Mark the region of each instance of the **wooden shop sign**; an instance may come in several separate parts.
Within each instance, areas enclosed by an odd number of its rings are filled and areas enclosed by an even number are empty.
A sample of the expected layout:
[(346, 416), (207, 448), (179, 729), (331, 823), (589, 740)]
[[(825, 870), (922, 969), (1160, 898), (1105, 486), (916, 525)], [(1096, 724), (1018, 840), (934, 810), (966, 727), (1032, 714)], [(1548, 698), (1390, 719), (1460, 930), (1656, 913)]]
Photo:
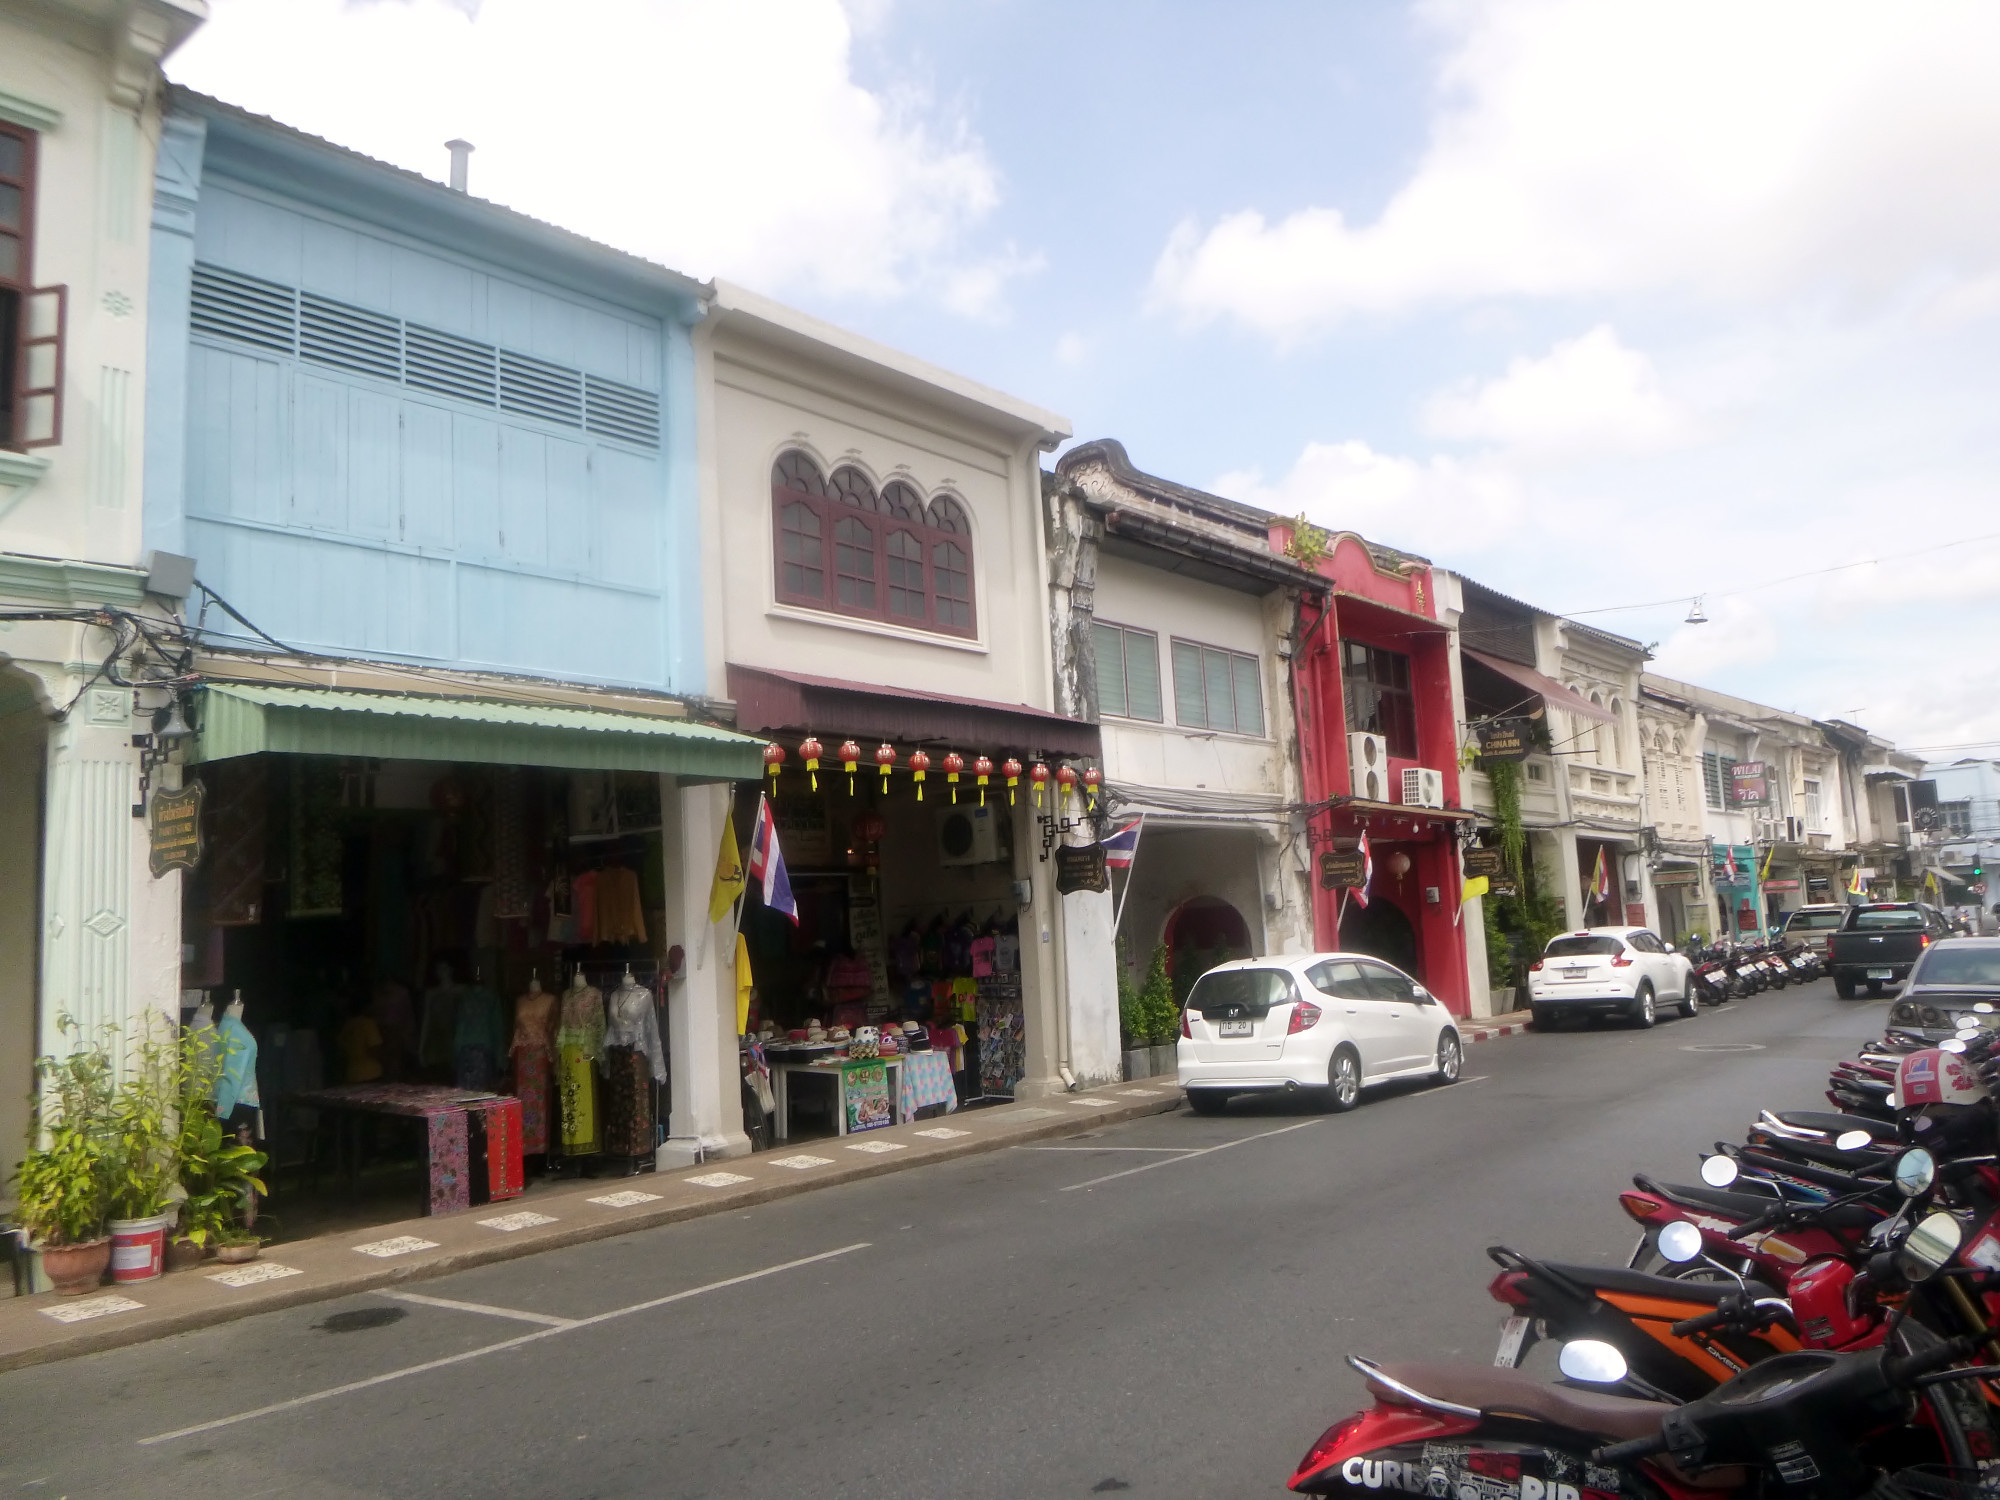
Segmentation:
[(203, 849), (202, 809), (205, 792), (201, 782), (196, 781), (176, 792), (156, 791), (151, 799), (149, 866), (156, 879), (173, 869), (192, 870), (199, 864)]
[(1061, 846), (1056, 849), (1056, 888), (1062, 894), (1082, 891), (1101, 892), (1110, 889), (1104, 848), (1099, 844), (1082, 846)]
[(1480, 757), (1485, 760), (1500, 761), (1524, 761), (1532, 750), (1530, 721), (1518, 718), (1509, 718), (1490, 722), (1479, 726), (1476, 731)]
[(1466, 850), (1463, 856), (1463, 876), (1468, 879), (1484, 877), (1491, 879), (1503, 873), (1503, 855), (1501, 849), (1475, 846)]
[(1365, 866), (1364, 857), (1358, 848), (1354, 850), (1322, 852), (1319, 858), (1319, 881), (1322, 889), (1359, 888), (1365, 879)]

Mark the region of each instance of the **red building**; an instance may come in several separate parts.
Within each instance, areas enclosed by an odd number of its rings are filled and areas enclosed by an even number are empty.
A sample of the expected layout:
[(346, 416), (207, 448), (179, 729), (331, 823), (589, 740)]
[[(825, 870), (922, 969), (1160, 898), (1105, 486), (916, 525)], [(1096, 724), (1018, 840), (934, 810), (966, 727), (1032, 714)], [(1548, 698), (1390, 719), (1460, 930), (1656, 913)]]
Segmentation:
[[(1341, 533), (1332, 537), (1317, 570), (1334, 584), (1326, 599), (1303, 601), (1292, 679), (1314, 880), (1315, 941), (1319, 948), (1370, 952), (1409, 971), (1459, 1016), (1469, 1012), (1465, 941), (1460, 915), (1461, 871), (1458, 836), (1473, 818), (1461, 805), (1448, 630), (1437, 618), (1430, 566), (1423, 560)], [(1329, 879), (1365, 837), (1373, 871), (1366, 894)], [(1286, 547), (1292, 528), (1273, 526), (1273, 547)]]

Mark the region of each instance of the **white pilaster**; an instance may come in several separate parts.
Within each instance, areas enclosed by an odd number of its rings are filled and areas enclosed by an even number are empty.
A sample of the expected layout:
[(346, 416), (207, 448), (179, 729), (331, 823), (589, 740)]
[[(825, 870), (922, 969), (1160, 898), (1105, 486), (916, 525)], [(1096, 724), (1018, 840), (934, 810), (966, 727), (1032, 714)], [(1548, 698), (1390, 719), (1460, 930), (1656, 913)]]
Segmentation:
[(671, 1101), (667, 1140), (657, 1155), (660, 1168), (684, 1166), (704, 1157), (747, 1155), (751, 1147), (742, 1125), (740, 1068), (735, 1018), (733, 925), (708, 922), (708, 899), (724, 818), (728, 815), (730, 787), (710, 785), (681, 786), (671, 777), (662, 777), (663, 855), (666, 865), (668, 944), (684, 949), (682, 974), (669, 982), (667, 1011)]

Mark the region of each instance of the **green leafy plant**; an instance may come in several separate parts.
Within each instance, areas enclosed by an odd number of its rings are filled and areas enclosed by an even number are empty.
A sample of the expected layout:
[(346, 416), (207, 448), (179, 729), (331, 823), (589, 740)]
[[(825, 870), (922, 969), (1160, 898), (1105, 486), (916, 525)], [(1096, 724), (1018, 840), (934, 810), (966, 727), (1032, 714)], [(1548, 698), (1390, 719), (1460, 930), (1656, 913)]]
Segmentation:
[(1139, 1026), (1133, 1035), (1147, 1045), (1161, 1045), (1173, 1042), (1179, 1036), (1181, 1007), (1172, 979), (1167, 974), (1165, 946), (1160, 944), (1153, 952), (1146, 977), (1137, 992), (1135, 1011)]
[(251, 1192), (267, 1192), (259, 1175), (268, 1157), (236, 1139), (213, 1114), (212, 1102), (224, 1061), (211, 1033), (191, 1030), (181, 1036), (175, 1055), (175, 1092), (179, 1117), (175, 1153), (182, 1196), (178, 1234), (196, 1245), (247, 1243), (258, 1238), (237, 1223)]
[(1286, 554), (1303, 567), (1314, 568), (1327, 555), (1329, 536), (1328, 532), (1310, 522), (1302, 512), (1291, 520), (1292, 533), (1286, 547)]
[(110, 1125), (117, 1088), (115, 1063), (106, 1041), (85, 1039), (80, 1028), (66, 1015), (59, 1018), (59, 1030), (75, 1039), (66, 1056), (45, 1055), (36, 1061), (38, 1089), (27, 1154), (15, 1176), (22, 1220), (36, 1243), (51, 1246), (79, 1245), (103, 1238), (110, 1213), (113, 1144)]
[(113, 1097), (108, 1121), (109, 1153), (108, 1193), (111, 1218), (124, 1220), (149, 1218), (165, 1211), (178, 1178), (181, 1092), (181, 1074), (186, 1046), (184, 1039), (163, 1039), (151, 1028), (129, 1051), (126, 1072)]

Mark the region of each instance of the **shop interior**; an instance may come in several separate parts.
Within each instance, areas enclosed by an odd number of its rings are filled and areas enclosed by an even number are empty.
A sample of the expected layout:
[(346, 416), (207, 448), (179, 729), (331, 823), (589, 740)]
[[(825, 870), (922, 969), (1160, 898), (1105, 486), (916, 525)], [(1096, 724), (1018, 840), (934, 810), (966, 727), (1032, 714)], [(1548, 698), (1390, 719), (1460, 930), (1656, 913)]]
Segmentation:
[(270, 1157), (257, 1230), (274, 1240), (509, 1199), (547, 1179), (649, 1172), (670, 1106), (661, 974), (665, 893), (659, 775), (260, 753), (201, 765), (205, 856), (183, 882), (183, 1023), (216, 1030), (250, 1065), (225, 1073), (216, 1110)]

